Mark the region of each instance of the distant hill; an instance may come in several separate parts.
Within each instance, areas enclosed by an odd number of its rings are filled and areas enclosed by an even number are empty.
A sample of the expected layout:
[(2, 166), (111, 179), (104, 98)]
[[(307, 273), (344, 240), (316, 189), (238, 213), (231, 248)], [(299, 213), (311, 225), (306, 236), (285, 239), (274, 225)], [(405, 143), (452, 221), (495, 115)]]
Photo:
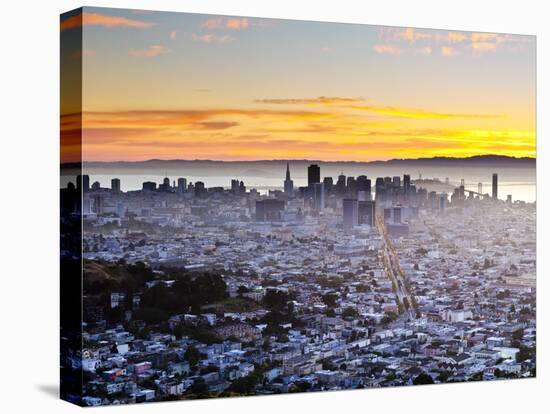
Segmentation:
[[(294, 166), (316, 163), (322, 166), (339, 166), (343, 165), (358, 166), (467, 166), (482, 166), (487, 167), (491, 166), (512, 167), (535, 167), (537, 158), (524, 157), (520, 158), (497, 155), (480, 155), (465, 158), (451, 157), (440, 157), (408, 159), (396, 159), (365, 162), (349, 161), (329, 161), (298, 159), (287, 160), (283, 159), (270, 160), (238, 161), (196, 160), (175, 159), (171, 160), (164, 160), (154, 159), (143, 161), (115, 161), (111, 162), (93, 161), (85, 162), (86, 168), (101, 169), (169, 169), (187, 167), (201, 167), (212, 168), (214, 164), (219, 167), (236, 167), (249, 169), (253, 171), (263, 166), (280, 165), (289, 162)], [(77, 168), (78, 164), (63, 164), (61, 168)]]

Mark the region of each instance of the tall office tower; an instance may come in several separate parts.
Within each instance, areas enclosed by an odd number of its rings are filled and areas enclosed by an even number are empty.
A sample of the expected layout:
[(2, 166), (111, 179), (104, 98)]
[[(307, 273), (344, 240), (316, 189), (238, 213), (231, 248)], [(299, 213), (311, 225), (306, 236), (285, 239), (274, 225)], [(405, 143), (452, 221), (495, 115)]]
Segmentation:
[(431, 209), (435, 209), (437, 206), (437, 193), (434, 191), (430, 191), (428, 194), (428, 204)]
[(392, 178), (388, 176), (383, 178), (384, 182), (384, 185), (388, 188), (390, 188), (392, 185)]
[(171, 180), (167, 177), (166, 176), (163, 180), (163, 183), (158, 186), (160, 187), (158, 187), (160, 191), (164, 191), (167, 192), (171, 190), (170, 181)]
[(232, 179), (231, 182), (231, 192), (236, 193), (238, 192), (239, 188), (239, 180), (235, 179)]
[(284, 193), (288, 195), (291, 195), (293, 192), (293, 180), (291, 179), (289, 167), (289, 163), (287, 161), (286, 174), (286, 175), (284, 183)]
[(497, 199), (498, 197), (498, 174), (496, 173), (495, 172), (492, 176), (492, 197), (493, 199)]
[(77, 178), (76, 186), (77, 190), (81, 190), (84, 192), (88, 192), (90, 188), (90, 180), (89, 175), (78, 175)]
[(356, 195), (357, 189), (356, 181), (354, 177), (347, 177), (346, 187), (349, 194), (353, 196), (353, 197)]
[(111, 191), (114, 192), (120, 192), (120, 179), (117, 178), (113, 178), (111, 181)]
[(384, 198), (385, 192), (385, 185), (384, 180), (381, 176), (376, 178), (375, 187), (375, 196), (377, 200), (381, 200)]
[(375, 201), (358, 201), (358, 222), (360, 225), (365, 224), (370, 225), (368, 226), (374, 227), (375, 223)]
[(324, 184), (322, 183), (315, 183), (313, 188), (313, 205), (315, 209), (315, 210), (320, 211), (324, 209), (325, 203), (325, 195)]
[(308, 187), (312, 187), (312, 185), (316, 183), (320, 183), (320, 167), (316, 164), (311, 164), (308, 168)]
[(403, 177), (403, 183), (404, 193), (407, 194), (409, 193), (411, 185), (411, 179), (409, 174), (405, 174)]
[(91, 189), (94, 190), (98, 190), (102, 187), (100, 187), (100, 182), (98, 181), (96, 181), (92, 184)]
[(255, 204), (256, 210), (256, 221), (280, 221), (284, 212), (285, 207), (285, 203), (283, 200), (273, 199), (265, 199), (263, 200), (257, 200)]
[(92, 211), (97, 214), (99, 214), (103, 213), (103, 198), (101, 194), (95, 194), (97, 195), (93, 195), (92, 199), (93, 203)]
[(332, 192), (333, 182), (333, 181), (332, 177), (324, 177), (323, 181), (325, 192), (326, 193), (328, 194)]
[(445, 193), (441, 193), (439, 196), (439, 210), (444, 210), (448, 200), (447, 199), (447, 194)]
[(343, 225), (344, 229), (348, 230), (358, 225), (358, 199), (343, 199)]
[(157, 187), (157, 185), (156, 183), (151, 181), (146, 181), (148, 182), (143, 182), (142, 187), (142, 191), (155, 191)]
[(428, 193), (427, 189), (423, 188), (419, 188), (417, 192), (416, 201), (418, 204), (419, 205), (423, 205), (426, 203), (428, 195)]
[(459, 186), (459, 195), (461, 199), (464, 199), (465, 197), (465, 187), (463, 183)]
[(483, 189), (483, 186), (481, 182), (479, 182), (478, 185), (478, 192), (480, 196), (484, 193), (482, 193)]
[(91, 214), (92, 212), (91, 208), (92, 206), (92, 201), (87, 193), (82, 197), (82, 213), (85, 214)]
[(125, 216), (125, 207), (123, 202), (122, 201), (118, 201), (116, 204), (116, 215), (121, 218)]
[(346, 188), (346, 177), (342, 172), (338, 177), (336, 185), (336, 190), (339, 195), (341, 195), (345, 194)]
[(401, 180), (400, 176), (396, 176), (392, 177), (392, 183), (393, 187), (400, 188), (401, 184)]
[(402, 221), (402, 207), (400, 206), (397, 206), (393, 207), (393, 222), (396, 224), (400, 224)]
[(240, 181), (239, 186), (239, 193), (243, 193), (242, 194), (246, 193), (246, 186), (245, 186), (243, 181)]
[(182, 194), (186, 192), (187, 186), (187, 182), (186, 178), (178, 178), (177, 183), (177, 190), (178, 194)]
[(196, 181), (195, 184), (194, 188), (195, 196), (201, 196), (205, 194), (206, 192), (206, 190), (204, 182), (200, 181)]
[(357, 191), (366, 191), (366, 187), (367, 177), (366, 175), (359, 175), (356, 180)]
[(367, 198), (368, 200), (372, 200), (372, 196), (371, 181), (372, 180), (368, 179), (366, 181), (366, 188), (365, 190), (367, 194)]

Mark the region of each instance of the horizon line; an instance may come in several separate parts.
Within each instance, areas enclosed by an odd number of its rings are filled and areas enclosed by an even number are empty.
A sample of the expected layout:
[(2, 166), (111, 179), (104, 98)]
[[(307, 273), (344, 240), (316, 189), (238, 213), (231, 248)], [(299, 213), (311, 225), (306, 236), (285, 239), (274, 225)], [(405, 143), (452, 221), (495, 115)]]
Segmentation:
[(526, 156), (520, 157), (508, 155), (490, 154), (482, 154), (463, 157), (441, 156), (410, 158), (393, 158), (385, 160), (360, 161), (348, 160), (343, 160), (339, 161), (301, 158), (300, 159), (292, 158), (256, 159), (258, 160), (229, 160), (207, 159), (194, 159), (174, 158), (168, 159), (154, 158), (143, 160), (114, 160), (110, 161), (106, 160), (72, 161), (61, 163), (61, 165), (83, 163), (102, 163), (106, 164), (119, 163), (134, 163), (159, 162), (208, 162), (231, 163), (262, 162), (315, 162), (332, 164), (341, 163), (369, 164), (376, 163), (385, 163), (395, 161), (408, 161), (431, 160), (443, 159), (444, 160), (469, 160), (479, 158), (504, 158), (514, 160), (528, 160), (536, 161), (536, 156), (532, 157)]

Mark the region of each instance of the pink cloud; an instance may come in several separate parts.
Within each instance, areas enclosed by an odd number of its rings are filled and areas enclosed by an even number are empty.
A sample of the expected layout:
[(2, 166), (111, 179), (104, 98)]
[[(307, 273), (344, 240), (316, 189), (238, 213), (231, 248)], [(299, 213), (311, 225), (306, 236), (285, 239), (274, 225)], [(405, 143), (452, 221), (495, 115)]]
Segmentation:
[(109, 28), (116, 27), (147, 28), (154, 26), (154, 23), (135, 20), (117, 16), (112, 16), (95, 13), (85, 12), (84, 13), (73, 16), (61, 22), (61, 31), (69, 30), (76, 27), (87, 26), (100, 26)]
[(138, 57), (155, 57), (168, 52), (170, 50), (166, 47), (161, 45), (152, 45), (145, 49), (132, 49), (127, 53), (131, 56)]

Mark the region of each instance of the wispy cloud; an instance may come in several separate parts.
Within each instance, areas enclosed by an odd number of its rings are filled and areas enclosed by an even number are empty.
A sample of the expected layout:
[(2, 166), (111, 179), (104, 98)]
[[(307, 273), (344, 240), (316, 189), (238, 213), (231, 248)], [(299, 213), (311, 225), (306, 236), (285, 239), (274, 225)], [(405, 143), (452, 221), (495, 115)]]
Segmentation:
[(212, 30), (217, 29), (242, 30), (249, 28), (249, 22), (248, 18), (232, 18), (220, 17), (206, 20), (200, 24), (200, 28)]
[(192, 34), (192, 39), (195, 41), (209, 44), (210, 43), (225, 43), (233, 41), (234, 39), (232, 36), (228, 35), (217, 35), (210, 33), (200, 35), (198, 34)]
[(416, 49), (416, 53), (422, 55), (426, 56), (430, 56), (432, 53), (432, 47), (428, 46), (423, 47), (418, 49)]
[(263, 99), (259, 99), (255, 100), (256, 103), (273, 104), (299, 104), (303, 105), (322, 104), (338, 104), (359, 102), (364, 100), (360, 98), (338, 97), (326, 97), (322, 96), (315, 98), (285, 98)]
[(482, 55), (486, 53), (496, 52), (497, 48), (497, 43), (485, 42), (473, 42), (471, 45), (472, 51), (473, 49), (474, 54), (478, 55)]
[(90, 125), (134, 127), (138, 125), (143, 128), (158, 127), (167, 127), (176, 126), (180, 127), (189, 126), (195, 126), (204, 127), (204, 122), (220, 122), (219, 117), (225, 118), (230, 117), (240, 117), (255, 118), (264, 117), (278, 119), (283, 118), (287, 120), (305, 120), (326, 118), (334, 115), (328, 112), (297, 110), (247, 109), (223, 108), (219, 109), (197, 110), (193, 109), (173, 110), (139, 110), (117, 111), (95, 111), (86, 113), (86, 120)]
[(212, 130), (223, 130), (234, 127), (239, 125), (239, 123), (237, 122), (225, 121), (212, 121), (208, 122), (201, 122), (195, 123), (195, 127), (199, 129)]
[(153, 27), (155, 23), (142, 21), (121, 17), (88, 12), (84, 12), (81, 14), (72, 16), (66, 19), (61, 22), (61, 32), (83, 26), (99, 26), (108, 28), (119, 27), (141, 28), (140, 29)]
[(328, 110), (330, 108), (345, 109), (355, 111), (361, 111), (397, 117), (420, 119), (486, 119), (503, 118), (505, 115), (497, 114), (459, 113), (429, 111), (420, 109), (379, 105), (373, 104), (365, 104), (367, 100), (363, 98), (343, 97), (325, 97), (321, 96), (316, 98), (288, 98), (258, 99), (253, 102), (266, 104), (309, 105), (326, 106)]
[(452, 44), (455, 43), (460, 43), (464, 42), (468, 40), (468, 36), (465, 34), (461, 32), (449, 32), (446, 37), (447, 42)]
[[(141, 110), (84, 112), (83, 133), (87, 147), (86, 159), (107, 159), (125, 154), (125, 159), (169, 158), (174, 156), (174, 151), (183, 151), (188, 157), (218, 159), (264, 159), (276, 157), (312, 157), (329, 160), (346, 159), (365, 160), (392, 157), (407, 157), (441, 155), (469, 156), (484, 153), (495, 153), (533, 156), (535, 149), (535, 131), (489, 127), (487, 119), (501, 115), (439, 112), (375, 105), (350, 105), (356, 98), (291, 99), (259, 100), (283, 106), (281, 110), (257, 108), (247, 109), (237, 108), (162, 110)], [(79, 118), (68, 117), (62, 126), (65, 131), (79, 125)], [(320, 110), (302, 110), (301, 103), (319, 105)], [(453, 121), (433, 124), (433, 118)], [(480, 118), (476, 124), (470, 120)], [(365, 116), (362, 111), (373, 113)], [(383, 121), (392, 116), (391, 121)], [(287, 109), (284, 104), (292, 106)]]
[(400, 55), (402, 51), (401, 48), (398, 47), (394, 45), (388, 44), (375, 44), (373, 47), (374, 51), (379, 54), (396, 55)]
[(137, 57), (155, 57), (169, 52), (169, 50), (166, 46), (160, 45), (152, 45), (147, 48), (143, 49), (130, 49), (128, 53), (130, 56)]
[(449, 46), (442, 46), (441, 49), (441, 55), (445, 57), (451, 57), (456, 55), (456, 52), (454, 48)]
[[(447, 57), (468, 54), (481, 55), (501, 49), (508, 51), (517, 51), (533, 40), (531, 36), (476, 32), (440, 31), (429, 29), (401, 28), (390, 28), (384, 27), (379, 30), (379, 38), (383, 43), (374, 46), (374, 50), (381, 54), (406, 55), (417, 54), (431, 55), (431, 53), (419, 53), (423, 50), (427, 51), (426, 47), (437, 48), (441, 51), (441, 56)], [(413, 44), (422, 44), (423, 48), (414, 47)]]
[(376, 113), (399, 117), (419, 119), (453, 119), (451, 118), (459, 119), (479, 119), (502, 118), (504, 115), (496, 114), (479, 114), (457, 113), (450, 113), (427, 111), (416, 109), (403, 108), (386, 106), (368, 105), (355, 105), (347, 107), (351, 109)]
[(424, 32), (418, 31), (414, 28), (407, 28), (405, 29), (397, 32), (396, 35), (399, 39), (405, 40), (409, 42), (415, 42), (419, 40), (424, 40), (431, 39), (431, 34)]

